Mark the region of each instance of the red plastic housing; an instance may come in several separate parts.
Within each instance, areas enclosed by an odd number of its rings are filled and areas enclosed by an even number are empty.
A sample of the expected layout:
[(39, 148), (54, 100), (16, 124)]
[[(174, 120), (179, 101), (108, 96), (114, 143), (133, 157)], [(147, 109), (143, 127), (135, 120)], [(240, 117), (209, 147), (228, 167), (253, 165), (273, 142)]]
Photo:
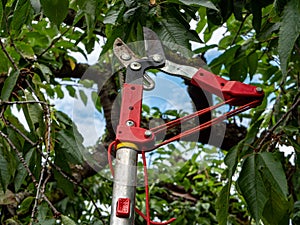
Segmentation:
[(117, 202), (116, 215), (117, 217), (128, 218), (129, 218), (130, 214), (130, 198), (119, 198)]
[(260, 91), (257, 87), (247, 84), (242, 83), (237, 81), (229, 81), (222, 78), (210, 72), (200, 68), (196, 74), (192, 78), (191, 82), (192, 84), (212, 93), (226, 100), (232, 99), (233, 101), (230, 102), (231, 105), (238, 106), (244, 105), (254, 100), (261, 99), (265, 96), (262, 90)]

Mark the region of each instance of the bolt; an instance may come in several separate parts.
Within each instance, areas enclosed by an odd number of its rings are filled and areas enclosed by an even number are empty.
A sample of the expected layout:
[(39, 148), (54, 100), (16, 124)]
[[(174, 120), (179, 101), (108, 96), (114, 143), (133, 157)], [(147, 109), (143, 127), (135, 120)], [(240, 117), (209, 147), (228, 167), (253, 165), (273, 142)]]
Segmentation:
[(121, 59), (125, 60), (126, 61), (130, 60), (131, 58), (131, 56), (129, 54), (125, 53), (121, 55)]
[(144, 134), (144, 135), (146, 138), (150, 138), (152, 135), (152, 131), (148, 130), (146, 130)]
[(261, 87), (256, 87), (256, 92), (260, 93), (264, 91), (263, 90)]
[(126, 125), (130, 127), (134, 126), (134, 122), (132, 120), (128, 120), (126, 123)]
[(132, 62), (130, 65), (130, 67), (131, 69), (136, 71), (141, 69), (142, 66), (141, 65), (139, 62)]
[(158, 63), (163, 61), (163, 57), (161, 55), (157, 54), (156, 54), (152, 56), (152, 59), (156, 62)]

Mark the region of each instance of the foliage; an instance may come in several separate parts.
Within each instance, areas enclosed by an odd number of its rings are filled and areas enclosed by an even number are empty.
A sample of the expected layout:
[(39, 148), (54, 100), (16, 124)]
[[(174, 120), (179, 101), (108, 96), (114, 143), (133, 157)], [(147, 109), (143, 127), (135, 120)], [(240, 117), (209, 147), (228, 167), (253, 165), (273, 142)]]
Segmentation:
[[(174, 224), (281, 224), (298, 224), (300, 219), (300, 185), (299, 168), (300, 162), (299, 115), (300, 31), (300, 4), (298, 0), (268, 0), (264, 1), (228, 0), (200, 0), (196, 1), (180, 0), (106, 0), (63, 0), (59, 1), (33, 0), (1, 0), (0, 5), (0, 87), (1, 91), (0, 110), (0, 224), (107, 224), (109, 219), (107, 210), (111, 197), (111, 182), (88, 168), (84, 152), (96, 152), (97, 148), (87, 149), (74, 121), (54, 106), (56, 99), (65, 99), (67, 91), (72, 98), (79, 98), (86, 104), (88, 97), (85, 93), (76, 91), (73, 83), (91, 88), (92, 82), (73, 80), (82, 66), (70, 53), (79, 52), (87, 59), (97, 41), (106, 39), (101, 54), (105, 66), (110, 68), (115, 62), (108, 57), (115, 39), (120, 36), (125, 42), (143, 40), (142, 27), (147, 26), (156, 32), (162, 40), (167, 42), (169, 48), (176, 50), (177, 45), (189, 50), (181, 53), (190, 57), (190, 50), (204, 57), (212, 50), (218, 50), (220, 54), (211, 61), (209, 66), (214, 73), (226, 78), (254, 84), (265, 89), (265, 98), (263, 104), (239, 117), (240, 121), (250, 121), (246, 137), (228, 152), (220, 150), (218, 155), (210, 154), (211, 147), (193, 143), (177, 143), (158, 150), (159, 157), (155, 157), (150, 175), (175, 162), (179, 167), (171, 176), (158, 178), (151, 189), (152, 218), (166, 220), (173, 216), (178, 218)], [(105, 102), (118, 93), (118, 77), (113, 77), (107, 98), (98, 99), (97, 92), (92, 94), (97, 109), (105, 111)], [(208, 44), (214, 38), (214, 31), (225, 26), (226, 32), (218, 44)], [(158, 109), (148, 110), (154, 117), (177, 116), (172, 109), (163, 113)], [(138, 188), (137, 203), (141, 209), (145, 209), (143, 188)], [(179, 144), (183, 150), (197, 149), (189, 159), (179, 157), (184, 153), (176, 150)], [(99, 142), (112, 141), (109, 127)], [(282, 146), (292, 147), (294, 152), (287, 154), (281, 153)], [(106, 80), (104, 69), (101, 65), (94, 68)], [(206, 152), (206, 160), (199, 161), (199, 152)], [(69, 81), (64, 89), (57, 78)], [(199, 48), (193, 50), (191, 42), (201, 44)], [(195, 30), (190, 27), (191, 20), (196, 24)], [(141, 218), (137, 217), (137, 224), (143, 224)]]

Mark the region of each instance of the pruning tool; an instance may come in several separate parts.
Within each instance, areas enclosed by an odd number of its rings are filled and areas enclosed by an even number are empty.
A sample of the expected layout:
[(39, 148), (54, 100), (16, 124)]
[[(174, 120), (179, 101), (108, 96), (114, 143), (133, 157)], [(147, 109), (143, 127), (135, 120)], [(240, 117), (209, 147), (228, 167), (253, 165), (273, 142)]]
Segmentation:
[[(151, 30), (143, 27), (146, 57), (139, 57), (119, 38), (115, 40), (113, 48), (114, 54), (126, 69), (126, 75), (125, 82), (122, 89), (122, 100), (120, 114), (120, 118), (116, 133), (116, 139), (114, 143), (116, 150), (116, 161), (114, 173), (114, 183), (110, 225), (130, 225), (134, 224), (135, 197), (137, 165), (137, 154), (153, 150), (161, 146), (209, 127), (241, 112), (260, 105), (264, 96), (263, 90), (259, 87), (254, 86), (236, 81), (227, 80), (208, 71), (203, 68), (198, 68), (191, 66), (178, 64), (168, 59), (165, 55), (163, 45), (155, 33)], [(191, 82), (191, 84), (215, 95), (224, 100), (217, 105), (206, 108), (189, 115), (164, 124), (155, 128), (147, 129), (141, 127), (141, 118), (143, 90), (148, 87), (143, 83), (150, 84), (149, 86), (153, 86), (154, 81), (144, 73), (149, 69), (157, 69), (170, 75), (179, 76)], [(221, 116), (220, 116), (181, 133), (167, 140), (157, 143), (155, 138), (159, 133), (164, 132), (172, 127), (179, 125), (183, 122), (209, 112), (225, 104), (237, 107)], [(164, 223), (148, 222), (148, 224), (168, 224), (168, 222)], [(150, 220), (146, 215), (144, 218)]]

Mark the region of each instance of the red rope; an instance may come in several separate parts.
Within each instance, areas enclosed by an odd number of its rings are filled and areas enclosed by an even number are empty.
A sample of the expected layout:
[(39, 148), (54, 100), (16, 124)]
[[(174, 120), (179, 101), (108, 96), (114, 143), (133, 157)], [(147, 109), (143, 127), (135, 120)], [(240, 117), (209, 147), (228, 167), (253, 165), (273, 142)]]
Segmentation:
[(108, 158), (108, 162), (111, 173), (114, 178), (114, 169), (112, 163), (111, 153), (112, 151), (112, 147), (116, 145), (116, 141), (113, 141), (113, 142), (109, 144), (108, 149), (108, 156), (107, 156)]
[(142, 157), (144, 173), (144, 181), (145, 187), (146, 203), (146, 211), (147, 225), (151, 225), (150, 215), (149, 198), (149, 187), (148, 180), (147, 163), (145, 153), (146, 152), (142, 152)]
[[(221, 116), (217, 117), (198, 126), (186, 131), (179, 134), (175, 136), (156, 145), (154, 148), (155, 149), (162, 146), (172, 142), (188, 136), (196, 132), (197, 132), (201, 131), (226, 119), (238, 114), (239, 113), (245, 111), (249, 109), (258, 103), (261, 100), (256, 100), (238, 108), (234, 110), (228, 112)], [(207, 110), (201, 110), (191, 115), (197, 114), (196, 115), (200, 116), (207, 112), (205, 111)], [(224, 104), (221, 103), (217, 105), (213, 108), (217, 108)], [(164, 128), (166, 128), (169, 126), (167, 122), (166, 124), (163, 124)], [(158, 130), (153, 132), (155, 134), (159, 133), (162, 129)], [(180, 125), (180, 117), (178, 120), (178, 124), (175, 125)], [(173, 122), (171, 126), (174, 126)]]
[(160, 125), (151, 129), (151, 131), (156, 133), (157, 134), (166, 131), (166, 130), (174, 127), (182, 123), (192, 119), (196, 117), (201, 116), (213, 110), (231, 102), (232, 100), (233, 99), (222, 102), (214, 106), (208, 107), (204, 109), (198, 111), (194, 113), (171, 121), (165, 124)]

